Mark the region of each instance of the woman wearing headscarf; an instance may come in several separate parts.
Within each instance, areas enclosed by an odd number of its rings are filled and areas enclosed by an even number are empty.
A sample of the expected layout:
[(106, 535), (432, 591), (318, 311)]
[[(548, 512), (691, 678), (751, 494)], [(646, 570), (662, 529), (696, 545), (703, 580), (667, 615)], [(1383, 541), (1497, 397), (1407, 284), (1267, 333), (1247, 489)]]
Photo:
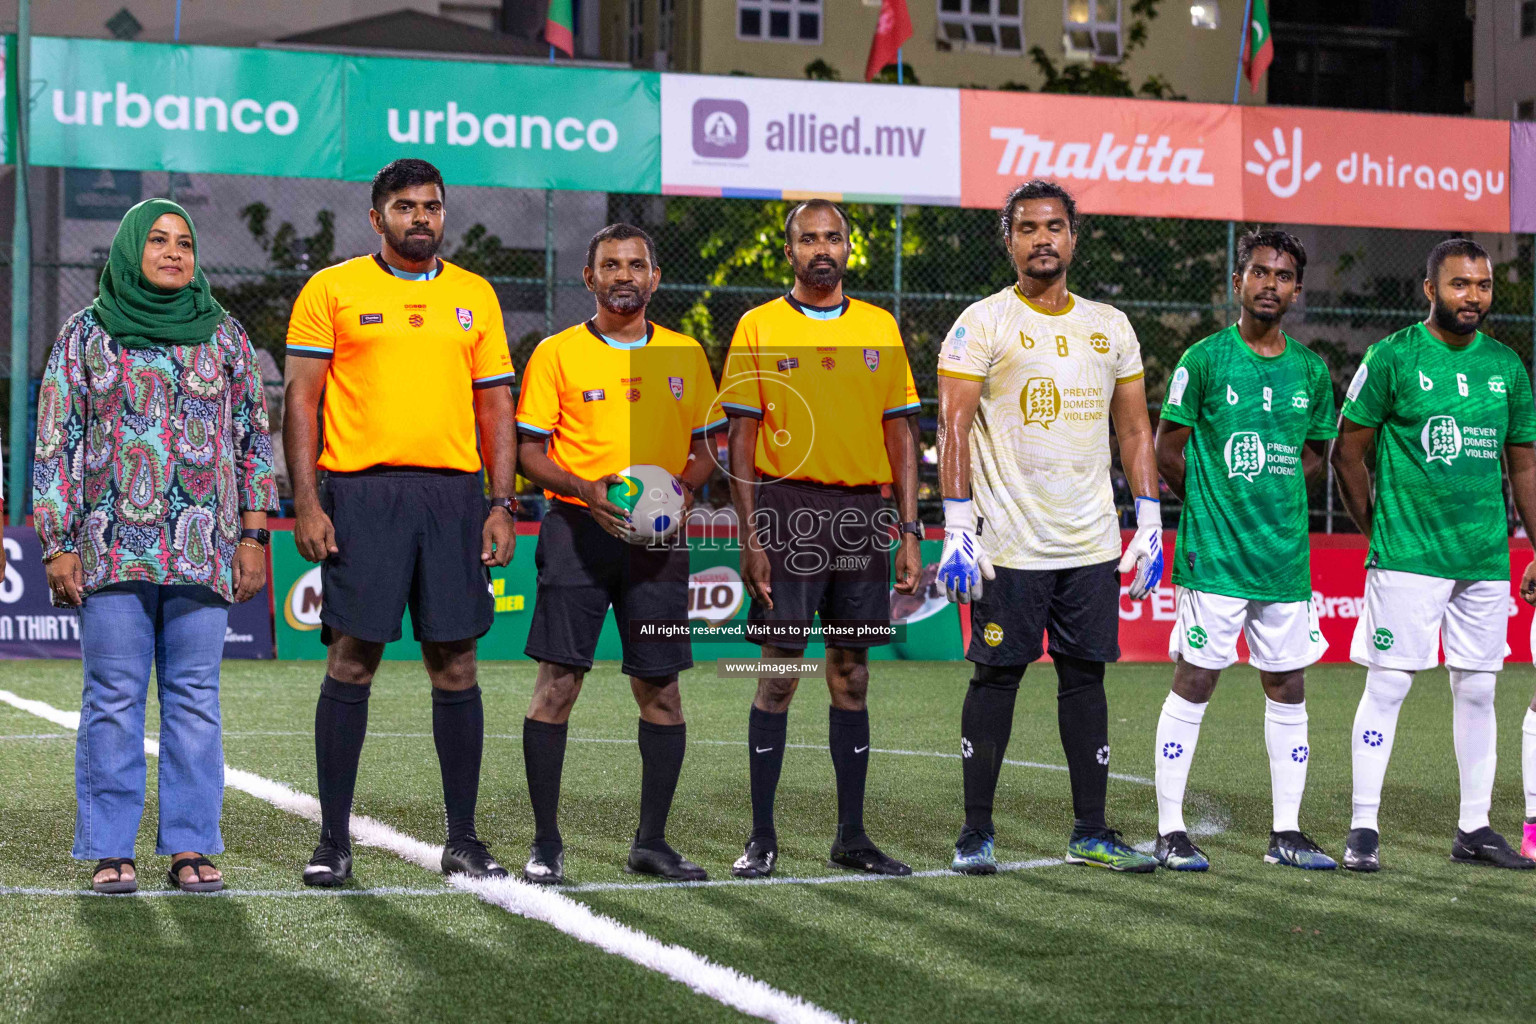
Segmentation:
[(135, 844), (145, 797), (145, 710), (150, 671), (155, 672), (161, 709), (157, 855), (170, 855), (169, 883), (187, 891), (222, 889), (221, 875), (207, 856), (223, 852), (220, 819), (224, 786), (219, 677), (229, 607), (260, 592), (266, 578), (266, 513), (277, 508), (268, 420), (254, 351), (242, 327), (215, 300), (201, 268), (195, 230), (185, 209), (166, 199), (150, 199), (130, 209), (116, 232), (95, 302), (66, 321), (51, 353), (39, 397), (33, 504), (52, 600), (58, 606), (79, 608), (84, 681), (76, 755), (77, 815), (73, 857), (97, 862), (91, 887), (104, 893), (136, 890)]

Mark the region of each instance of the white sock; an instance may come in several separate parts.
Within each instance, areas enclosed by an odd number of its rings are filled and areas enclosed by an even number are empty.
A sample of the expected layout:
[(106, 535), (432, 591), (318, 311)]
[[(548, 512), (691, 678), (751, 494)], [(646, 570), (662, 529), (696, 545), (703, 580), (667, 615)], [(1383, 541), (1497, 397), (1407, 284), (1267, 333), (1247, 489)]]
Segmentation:
[(1451, 668), (1449, 673), (1453, 699), (1453, 736), (1459, 771), (1461, 798), (1458, 828), (1465, 833), (1489, 826), (1489, 814), (1496, 763), (1496, 740), (1494, 696), (1497, 676), (1491, 672), (1475, 672)]
[(1526, 818), (1536, 820), (1536, 708), (1527, 708), (1523, 725), (1522, 760)]
[(1170, 691), (1165, 701), (1158, 722), (1154, 755), (1155, 765), (1155, 785), (1159, 818), (1159, 835), (1186, 830), (1183, 814), (1183, 799), (1204, 713), (1208, 705), (1204, 703), (1193, 703)]
[(1366, 686), (1355, 717), (1352, 740), (1353, 804), (1351, 827), (1378, 830), (1378, 816), (1382, 786), (1392, 749), (1400, 707), (1412, 684), (1413, 674), (1402, 670), (1369, 668)]
[(1308, 717), (1304, 701), (1296, 704), (1279, 703), (1266, 698), (1265, 723), (1265, 739), (1272, 783), (1273, 827), (1274, 832), (1299, 831), (1299, 807), (1305, 786), (1309, 756), (1308, 733)]

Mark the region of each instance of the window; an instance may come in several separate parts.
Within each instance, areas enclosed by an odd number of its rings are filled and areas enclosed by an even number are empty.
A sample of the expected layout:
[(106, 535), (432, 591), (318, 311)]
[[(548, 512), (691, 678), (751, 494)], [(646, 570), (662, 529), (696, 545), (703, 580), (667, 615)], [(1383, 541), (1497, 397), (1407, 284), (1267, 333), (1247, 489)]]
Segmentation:
[(1536, 121), (1536, 99), (1529, 99), (1520, 101), (1516, 104), (1514, 121)]
[(940, 48), (966, 47), (972, 49), (980, 48), (997, 53), (1021, 54), (1024, 47), (1022, 15), (1022, 0), (938, 0), (938, 36)]
[(628, 60), (631, 65), (638, 65), (643, 56), (644, 30), (644, 0), (628, 0), (628, 37), (627, 46)]
[(670, 69), (672, 65), (672, 55), (675, 26), (675, 0), (658, 0), (657, 36), (655, 57), (658, 71)]
[(1191, 3), (1189, 8), (1192, 27), (1214, 30), (1220, 28), (1220, 6), (1217, 0), (1205, 0), (1205, 2)]
[(1520, 37), (1524, 39), (1536, 36), (1536, 0), (1522, 0), (1520, 5), (1519, 28)]
[(1064, 22), (1063, 44), (1068, 58), (1117, 63), (1121, 58), (1121, 0), (1063, 0)]
[(737, 0), (737, 38), (819, 44), (822, 40), (822, 18), (823, 0)]

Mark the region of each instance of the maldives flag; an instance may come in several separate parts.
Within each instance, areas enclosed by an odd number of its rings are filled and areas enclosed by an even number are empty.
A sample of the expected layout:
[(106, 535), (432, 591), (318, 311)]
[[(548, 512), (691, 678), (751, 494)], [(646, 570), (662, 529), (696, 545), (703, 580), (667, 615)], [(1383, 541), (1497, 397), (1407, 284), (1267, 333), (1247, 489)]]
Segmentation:
[(881, 9), (866, 66), (866, 81), (872, 80), (887, 66), (897, 63), (899, 49), (914, 34), (905, 0), (882, 0)]
[(1244, 66), (1244, 72), (1250, 83), (1251, 91), (1257, 91), (1259, 81), (1265, 74), (1272, 61), (1274, 50), (1272, 41), (1266, 0), (1252, 0), (1251, 20), (1248, 27), (1249, 37)]
[(543, 38), (551, 46), (569, 56), (574, 56), (573, 14), (572, 0), (549, 0)]

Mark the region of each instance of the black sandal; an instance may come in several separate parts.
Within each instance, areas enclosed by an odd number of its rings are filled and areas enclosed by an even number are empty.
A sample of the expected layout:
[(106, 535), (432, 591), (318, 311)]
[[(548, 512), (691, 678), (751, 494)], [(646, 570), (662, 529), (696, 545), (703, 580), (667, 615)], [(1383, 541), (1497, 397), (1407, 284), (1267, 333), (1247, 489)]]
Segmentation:
[[(138, 887), (136, 865), (133, 858), (103, 858), (98, 861), (93, 873), (93, 879), (91, 887), (94, 892), (105, 894), (124, 894), (136, 892)], [(118, 870), (118, 878), (108, 881), (98, 882), (94, 880), (95, 875), (106, 869)], [(135, 868), (135, 876), (130, 879), (123, 879), (122, 874), (123, 865)]]
[[(198, 869), (203, 866), (216, 867), (206, 856), (184, 857), (173, 862), (168, 870), (168, 878), (173, 886), (185, 892), (213, 892), (222, 890), (224, 886), (222, 878), (211, 880), (203, 880)], [(188, 866), (194, 869), (193, 881), (182, 882), (180, 878), (180, 871)]]

